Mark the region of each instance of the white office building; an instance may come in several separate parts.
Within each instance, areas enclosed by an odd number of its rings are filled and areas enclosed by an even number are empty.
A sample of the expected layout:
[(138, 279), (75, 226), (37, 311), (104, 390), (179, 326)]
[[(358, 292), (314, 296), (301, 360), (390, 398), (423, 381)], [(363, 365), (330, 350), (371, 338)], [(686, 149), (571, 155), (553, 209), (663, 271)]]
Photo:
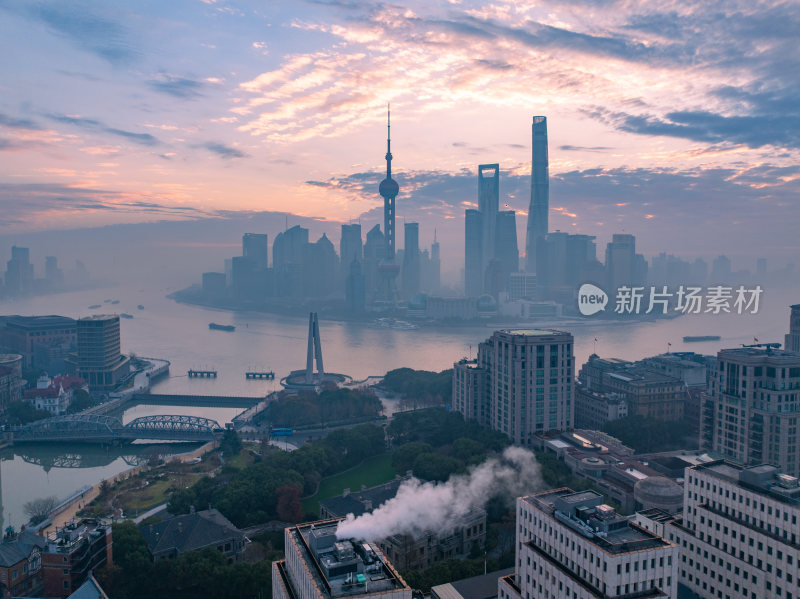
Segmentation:
[(592, 599), (677, 597), (677, 546), (638, 525), (603, 502), (603, 496), (593, 491), (576, 492), (563, 488), (517, 499), (516, 562), (515, 573), (501, 578), (498, 584), (498, 599)]
[(679, 581), (696, 597), (711, 599), (760, 599), (764, 598), (797, 599), (800, 595), (800, 488), (797, 478), (780, 473), (776, 467), (767, 465), (747, 467), (723, 460), (718, 460), (686, 469), (683, 517), (670, 517), (658, 509), (637, 514), (637, 521), (656, 534), (660, 533), (679, 546)]

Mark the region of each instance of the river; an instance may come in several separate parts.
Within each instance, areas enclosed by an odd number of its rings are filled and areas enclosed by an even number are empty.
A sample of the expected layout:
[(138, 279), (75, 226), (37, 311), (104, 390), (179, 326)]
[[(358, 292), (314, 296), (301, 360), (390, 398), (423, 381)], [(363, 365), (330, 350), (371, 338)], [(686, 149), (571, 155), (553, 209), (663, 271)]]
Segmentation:
[[(307, 319), (251, 312), (232, 312), (176, 303), (165, 296), (170, 291), (115, 288), (61, 294), (0, 303), (0, 313), (28, 315), (57, 314), (74, 317), (100, 313), (130, 313), (134, 318), (121, 320), (122, 351), (171, 361), (170, 376), (155, 383), (154, 393), (188, 393), (212, 395), (262, 396), (278, 387), (280, 377), (305, 366)], [(788, 330), (789, 304), (800, 302), (800, 294), (775, 293), (765, 290), (759, 314), (704, 314), (659, 321), (619, 323), (595, 320), (565, 327), (575, 335), (576, 371), (594, 350), (601, 356), (636, 359), (670, 350), (715, 353), (720, 349), (758, 340), (780, 342)], [(403, 366), (432, 370), (448, 369), (456, 359), (476, 354), (477, 345), (492, 334), (491, 327), (423, 327), (418, 330), (374, 329), (362, 323), (320, 321), (320, 330), (325, 370), (348, 374), (357, 380)], [(23, 504), (33, 498), (54, 495), (62, 499), (85, 484), (93, 484), (126, 470), (138, 459), (131, 456), (148, 450), (135, 447), (110, 450), (71, 444), (66, 447), (18, 447), (0, 451), (0, 487), (2, 491), (2, 527), (24, 524)], [(222, 424), (229, 421), (240, 409), (164, 406), (133, 406), (123, 414), (123, 421), (150, 414), (187, 414), (210, 417)], [(276, 381), (248, 381), (243, 374), (250, 369), (275, 371)], [(190, 368), (218, 370), (217, 379), (189, 379), (186, 374)], [(722, 341), (683, 344), (684, 335), (721, 335)], [(235, 332), (209, 330), (209, 322), (236, 325)], [(93, 304), (102, 304), (101, 309), (87, 309)], [(104, 303), (106, 299), (119, 300), (119, 304)]]

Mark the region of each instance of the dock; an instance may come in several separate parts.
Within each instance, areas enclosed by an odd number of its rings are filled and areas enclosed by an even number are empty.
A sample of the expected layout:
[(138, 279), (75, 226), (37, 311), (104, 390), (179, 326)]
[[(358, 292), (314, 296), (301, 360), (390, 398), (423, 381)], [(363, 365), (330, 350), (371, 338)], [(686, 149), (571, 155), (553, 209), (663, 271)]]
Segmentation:
[(188, 372), (188, 378), (217, 378), (217, 374), (218, 374), (216, 370), (198, 370), (190, 369)]
[(274, 380), (275, 376), (274, 371), (249, 371), (245, 373), (245, 375), (247, 380)]

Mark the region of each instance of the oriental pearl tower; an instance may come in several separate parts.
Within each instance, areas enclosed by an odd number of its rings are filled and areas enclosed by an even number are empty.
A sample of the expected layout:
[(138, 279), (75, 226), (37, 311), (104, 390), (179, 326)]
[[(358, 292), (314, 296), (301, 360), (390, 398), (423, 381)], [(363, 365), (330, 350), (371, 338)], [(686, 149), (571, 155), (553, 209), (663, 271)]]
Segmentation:
[(379, 266), (381, 281), (380, 296), (388, 304), (392, 304), (396, 300), (395, 280), (399, 272), (399, 266), (395, 261), (395, 199), (399, 192), (399, 184), (392, 178), (391, 171), (392, 156), (390, 146), (390, 109), (387, 107), (387, 151), (385, 156), (386, 162), (386, 178), (379, 184), (379, 192), (384, 200), (384, 222), (385, 244), (384, 258)]

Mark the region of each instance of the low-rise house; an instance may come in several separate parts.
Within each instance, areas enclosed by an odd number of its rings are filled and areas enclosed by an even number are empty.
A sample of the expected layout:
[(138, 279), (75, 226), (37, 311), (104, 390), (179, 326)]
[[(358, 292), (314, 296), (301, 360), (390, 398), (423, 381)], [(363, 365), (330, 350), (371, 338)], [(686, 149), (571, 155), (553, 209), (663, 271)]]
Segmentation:
[(175, 516), (158, 523), (139, 526), (154, 561), (174, 558), (187, 551), (200, 550), (210, 547), (218, 550), (231, 562), (241, 560), (247, 543), (245, 535), (216, 509), (209, 509), (188, 514)]
[(66, 413), (74, 398), (76, 390), (83, 389), (88, 392), (88, 387), (83, 378), (72, 376), (58, 376), (52, 379), (45, 374), (38, 379), (36, 388), (25, 391), (24, 400), (34, 405), (36, 409), (50, 412), (53, 416), (62, 415)]
[(0, 597), (10, 596), (29, 597), (43, 596), (44, 582), (42, 564), (42, 554), (46, 545), (46, 541), (43, 537), (28, 531), (15, 532), (13, 528), (9, 527), (6, 532), (0, 545)]

